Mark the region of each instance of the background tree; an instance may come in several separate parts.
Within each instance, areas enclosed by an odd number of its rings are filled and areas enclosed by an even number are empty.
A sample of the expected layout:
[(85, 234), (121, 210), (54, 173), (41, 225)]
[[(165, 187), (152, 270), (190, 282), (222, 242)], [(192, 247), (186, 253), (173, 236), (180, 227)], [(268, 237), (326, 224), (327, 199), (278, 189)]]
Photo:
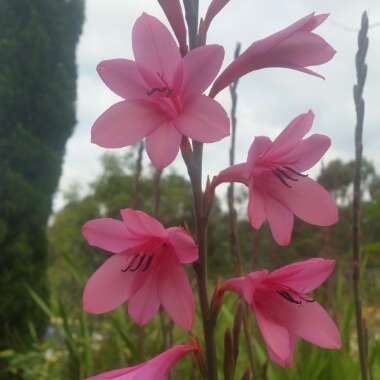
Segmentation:
[(18, 347), (26, 340), (32, 321), (38, 335), (44, 331), (45, 323), (43, 315), (28, 294), (25, 285), (29, 284), (41, 294), (47, 295), (47, 250), (46, 227), (51, 210), (53, 196), (59, 180), (66, 142), (73, 130), (75, 123), (76, 77), (76, 47), (82, 28), (84, 12), (84, 0), (0, 0), (0, 213), (0, 287), (2, 296), (0, 302), (0, 347)]

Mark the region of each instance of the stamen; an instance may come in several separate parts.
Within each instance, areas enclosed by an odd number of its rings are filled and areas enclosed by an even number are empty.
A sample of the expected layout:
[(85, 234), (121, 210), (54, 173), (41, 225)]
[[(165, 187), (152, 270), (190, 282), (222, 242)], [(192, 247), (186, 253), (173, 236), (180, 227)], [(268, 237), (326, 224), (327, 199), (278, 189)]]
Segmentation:
[(135, 272), (136, 271), (140, 268), (142, 264), (145, 259), (146, 255), (142, 255), (139, 261), (135, 267), (136, 268), (132, 268), (131, 266), (130, 270), (131, 272)]
[(167, 98), (168, 97), (171, 97), (173, 93), (173, 89), (172, 89), (168, 87), (154, 87), (156, 88), (151, 88), (151, 89), (147, 91), (147, 95), (150, 96), (157, 92), (162, 93), (166, 93)]
[(300, 298), (304, 301), (308, 303), (314, 303), (315, 301), (315, 299), (309, 296), (305, 295), (306, 296), (300, 296)]
[(284, 171), (279, 168), (278, 168), (275, 170), (285, 177), (290, 180), (296, 182), (299, 180), (297, 179), (296, 179), (290, 176)]
[(147, 271), (150, 267), (153, 259), (153, 256), (149, 256), (147, 262), (145, 264), (144, 268), (142, 270), (143, 272)]
[(302, 302), (297, 300), (293, 298), (291, 294), (286, 291), (277, 291), (277, 293), (288, 301), (292, 303), (299, 304), (303, 303)]
[(131, 260), (129, 264), (126, 268), (121, 270), (123, 272), (127, 272), (131, 267), (139, 256), (138, 254), (134, 256), (132, 260)]
[(291, 168), (292, 167), (285, 166), (284, 168), (292, 172), (292, 173), (301, 177), (308, 177), (308, 174), (303, 174)]
[(274, 170), (273, 171), (272, 170), (273, 174), (277, 175), (276, 176), (286, 187), (291, 188), (292, 186), (287, 183), (281, 175), (281, 174)]

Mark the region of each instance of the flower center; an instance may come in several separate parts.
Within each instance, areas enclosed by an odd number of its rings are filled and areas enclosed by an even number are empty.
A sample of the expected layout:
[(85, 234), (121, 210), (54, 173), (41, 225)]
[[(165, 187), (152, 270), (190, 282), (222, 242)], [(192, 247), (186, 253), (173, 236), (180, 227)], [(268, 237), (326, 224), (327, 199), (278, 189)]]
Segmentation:
[(122, 272), (132, 272), (140, 271), (144, 272), (148, 271), (151, 267), (155, 255), (167, 247), (167, 243), (162, 243), (152, 249), (146, 251), (141, 253), (135, 254), (129, 261), (127, 265), (124, 269), (121, 269)]
[(289, 184), (290, 180), (292, 182), (298, 182), (299, 178), (296, 177), (308, 177), (308, 175), (307, 174), (303, 174), (288, 166), (275, 166), (272, 170), (273, 174), (280, 180), (282, 184), (289, 188), (293, 187)]
[(163, 86), (157, 85), (159, 86), (149, 88), (146, 92), (148, 96), (154, 96), (162, 102), (173, 109), (177, 115), (181, 112), (183, 108), (182, 103), (179, 96), (175, 94), (174, 88), (169, 85), (162, 74), (156, 73), (157, 76), (162, 85)]
[(310, 296), (309, 295), (298, 292), (291, 288), (286, 286), (281, 285), (281, 286), (277, 288), (276, 292), (287, 301), (296, 304), (301, 304), (305, 302), (308, 303), (312, 303), (316, 301)]

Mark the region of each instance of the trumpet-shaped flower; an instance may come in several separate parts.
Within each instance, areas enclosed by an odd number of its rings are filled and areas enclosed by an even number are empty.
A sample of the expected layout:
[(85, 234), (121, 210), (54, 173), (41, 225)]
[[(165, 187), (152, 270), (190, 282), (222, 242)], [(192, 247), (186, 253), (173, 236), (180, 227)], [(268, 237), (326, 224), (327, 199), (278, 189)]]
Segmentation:
[(314, 134), (307, 138), (303, 138), (312, 127), (314, 114), (310, 111), (295, 118), (281, 134), (273, 141), (264, 136), (256, 137), (249, 150), (247, 162), (232, 166), (222, 171), (213, 181), (214, 187), (223, 182), (240, 182), (249, 187), (248, 217), (253, 228), (259, 229), (265, 220), (268, 221), (272, 234), (276, 242), (281, 245), (289, 244), (293, 227), (294, 215), (308, 223), (321, 226), (328, 226), (337, 222), (338, 214), (335, 202), (331, 195), (322, 187), (303, 173), (317, 163), (330, 146), (330, 140), (326, 135)]
[(244, 277), (235, 278), (225, 282), (225, 289), (236, 292), (241, 295), (250, 306), (255, 314), (259, 329), (266, 344), (269, 356), (275, 362), (281, 366), (288, 367), (292, 365), (296, 342), (296, 338), (300, 337), (320, 347), (330, 349), (339, 349), (341, 345), (340, 335), (336, 325), (325, 310), (308, 294), (320, 286), (331, 274), (335, 265), (335, 260), (311, 259), (301, 262), (295, 263), (274, 271), (270, 273), (266, 270), (250, 273)]
[(124, 100), (112, 106), (96, 120), (92, 128), (92, 142), (105, 148), (118, 148), (128, 146), (146, 138), (146, 150), (154, 166), (160, 170), (167, 166), (177, 157), (183, 135), (200, 142), (207, 143), (218, 141), (229, 134), (229, 118), (221, 105), (209, 97), (202, 95), (212, 82), (219, 71), (224, 57), (224, 49), (218, 45), (207, 45), (192, 50), (185, 57), (181, 56), (178, 46), (168, 29), (157, 18), (144, 14), (134, 24), (132, 43), (135, 61), (124, 59), (112, 59), (101, 62), (98, 67), (99, 74), (107, 86)]
[(255, 42), (228, 66), (216, 80), (209, 95), (213, 97), (227, 86), (246, 74), (255, 70), (272, 67), (288, 68), (324, 78), (307, 67), (324, 64), (332, 59), (336, 52), (323, 38), (312, 32), (329, 16), (326, 14), (316, 15), (310, 14), (284, 29), (270, 36)]
[(188, 353), (199, 350), (197, 346), (190, 344), (185, 345), (178, 345), (171, 348), (160, 354), (154, 358), (142, 364), (122, 369), (115, 370), (97, 375), (89, 378), (86, 380), (108, 380), (112, 379), (117, 380), (165, 380), (169, 372), (176, 364), (180, 360)]
[(83, 235), (90, 245), (103, 249), (113, 254), (90, 278), (85, 286), (83, 298), (83, 306), (85, 311), (95, 314), (105, 313), (114, 309), (124, 302), (128, 300), (128, 313), (138, 324), (143, 325), (152, 319), (161, 304), (175, 322), (185, 329), (191, 330), (194, 316), (195, 306), (193, 292), (182, 264), (192, 263), (198, 259), (198, 248), (190, 235), (183, 228), (174, 227), (165, 229), (159, 221), (142, 212), (129, 209), (121, 210), (122, 221), (109, 218), (102, 218), (89, 221), (82, 228)]

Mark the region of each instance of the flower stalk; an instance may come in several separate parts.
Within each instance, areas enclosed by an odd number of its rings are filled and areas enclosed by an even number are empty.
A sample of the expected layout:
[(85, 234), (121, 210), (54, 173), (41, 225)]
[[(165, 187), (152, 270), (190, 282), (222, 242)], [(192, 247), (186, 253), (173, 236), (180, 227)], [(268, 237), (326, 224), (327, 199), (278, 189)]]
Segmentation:
[(365, 110), (365, 103), (363, 97), (363, 92), (367, 74), (367, 66), (365, 62), (369, 43), (368, 35), (368, 26), (369, 24), (367, 12), (363, 12), (361, 23), (361, 28), (358, 35), (358, 50), (356, 56), (357, 83), (354, 87), (354, 99), (356, 111), (355, 146), (355, 157), (353, 201), (353, 223), (352, 227), (353, 231), (352, 247), (353, 255), (353, 271), (352, 273), (357, 334), (361, 374), (362, 380), (369, 380), (366, 348), (364, 323), (362, 315), (362, 303), (360, 291), (360, 277), (361, 263), (360, 240), (361, 197), (362, 165), (363, 139), (363, 129)]
[[(192, 185), (194, 205), (196, 236), (199, 250), (199, 260), (194, 265), (198, 288), (198, 292), (200, 303), (206, 350), (206, 366), (207, 380), (217, 380), (217, 367), (216, 356), (215, 333), (215, 322), (211, 316), (208, 289), (207, 260), (207, 232), (208, 222), (207, 199), (202, 190), (202, 174), (203, 144), (193, 140), (192, 145), (191, 158), (183, 148), (184, 144), (181, 145), (182, 152), (188, 171)], [(199, 4), (198, 0), (184, 0), (185, 14), (189, 36), (189, 44), (190, 50), (197, 47), (198, 33), (198, 22)]]

